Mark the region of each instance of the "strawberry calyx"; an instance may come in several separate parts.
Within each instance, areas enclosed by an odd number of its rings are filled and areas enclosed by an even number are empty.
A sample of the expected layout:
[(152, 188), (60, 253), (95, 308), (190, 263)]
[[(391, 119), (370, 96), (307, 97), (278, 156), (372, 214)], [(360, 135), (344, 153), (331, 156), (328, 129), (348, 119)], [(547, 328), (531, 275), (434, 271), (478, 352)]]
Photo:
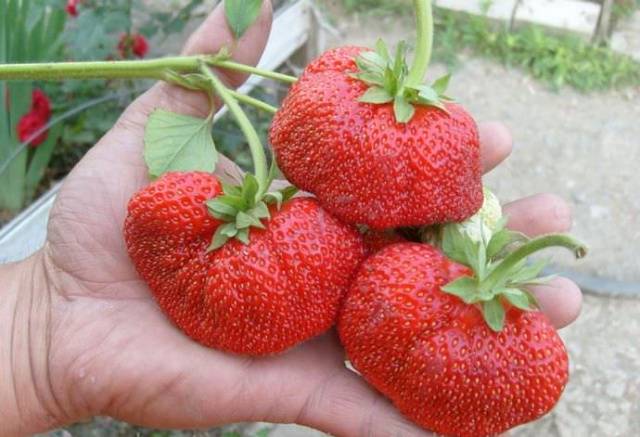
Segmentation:
[(563, 247), (571, 250), (578, 259), (587, 255), (587, 248), (580, 242), (567, 235), (561, 234), (550, 234), (533, 239), (529, 239), (519, 233), (506, 229), (506, 218), (502, 218), (490, 239), (483, 239), (476, 241), (464, 234), (458, 226), (445, 225), (442, 248), (447, 257), (468, 267), (473, 271), (473, 276), (463, 276), (441, 287), (442, 291), (457, 296), (468, 304), (479, 304), (485, 320), (493, 331), (501, 331), (504, 326), (506, 310), (504, 305), (505, 301), (521, 310), (528, 311), (539, 309), (534, 296), (527, 290), (527, 286), (544, 284), (554, 277), (539, 277), (549, 261), (541, 260), (529, 263), (527, 258), (534, 253), (549, 247)]
[(446, 103), (455, 101), (445, 94), (452, 76), (448, 74), (438, 79), (430, 85), (423, 84), (413, 85), (408, 80), (409, 70), (406, 60), (407, 45), (403, 40), (397, 46), (395, 56), (392, 58), (384, 41), (378, 40), (375, 51), (365, 51), (355, 58), (359, 71), (351, 74), (351, 77), (358, 79), (370, 86), (364, 94), (359, 98), (359, 102), (374, 104), (384, 104), (393, 103), (394, 112), (396, 119), (399, 123), (408, 123), (415, 114), (415, 105), (431, 106), (436, 107), (446, 112)]
[[(283, 204), (297, 193), (298, 189), (292, 186), (276, 191), (264, 193), (260, 193), (260, 186), (255, 176), (247, 172), (241, 186), (223, 184), (224, 194), (205, 202), (210, 215), (219, 220), (226, 222), (218, 227), (212, 238), (208, 251), (213, 251), (223, 246), (229, 239), (236, 238), (244, 244), (249, 244), (249, 232), (251, 228), (266, 229), (263, 220), (269, 220), (271, 216), (269, 206), (274, 204), (279, 211)], [(270, 176), (269, 186), (274, 178)]]

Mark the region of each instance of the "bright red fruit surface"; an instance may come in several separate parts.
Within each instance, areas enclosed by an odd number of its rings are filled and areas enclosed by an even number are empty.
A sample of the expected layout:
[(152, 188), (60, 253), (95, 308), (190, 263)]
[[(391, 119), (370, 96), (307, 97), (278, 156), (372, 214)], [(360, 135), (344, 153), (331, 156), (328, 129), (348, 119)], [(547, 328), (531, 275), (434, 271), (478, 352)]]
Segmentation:
[(300, 79), (293, 87), (274, 119), (270, 136), (281, 170), (293, 184), (316, 195), (324, 208), (348, 223), (365, 224), (374, 229), (423, 225), (465, 220), (480, 208), (483, 198), (481, 180), (480, 147), (476, 123), (460, 105), (446, 104), (448, 113), (433, 107), (417, 105), (414, 117), (406, 124), (396, 122), (392, 104), (370, 104), (357, 101), (367, 89), (367, 85), (351, 76), (357, 69), (354, 58), (365, 49), (353, 46), (328, 51), (309, 65)]
[(272, 218), (266, 224), (266, 230), (251, 228), (249, 246), (233, 239), (217, 250), (207, 253), (213, 234), (220, 223), (208, 215), (205, 201), (221, 194), (222, 189), (215, 176), (204, 173), (170, 173), (140, 191), (130, 200), (125, 227), (125, 238), (129, 253), (139, 273), (149, 285), (159, 305), (177, 326), (193, 339), (204, 345), (239, 354), (262, 355), (280, 352), (325, 331), (334, 324), (340, 303), (357, 267), (364, 257), (363, 243), (357, 231), (329, 215), (312, 198), (298, 198), (285, 203), (280, 210), (271, 209)]
[(406, 243), (387, 247), (363, 263), (347, 295), (338, 323), (340, 338), (352, 363), (365, 379), (390, 399), (404, 415), (423, 427), (439, 434), (468, 437), (495, 435), (544, 415), (556, 404), (568, 380), (568, 358), (564, 345), (544, 314), (538, 311), (524, 312), (513, 307), (508, 310), (504, 329), (497, 333), (489, 328), (478, 308), (440, 290), (442, 286), (460, 276), (471, 274), (468, 269), (447, 259), (434, 247), (422, 244)]

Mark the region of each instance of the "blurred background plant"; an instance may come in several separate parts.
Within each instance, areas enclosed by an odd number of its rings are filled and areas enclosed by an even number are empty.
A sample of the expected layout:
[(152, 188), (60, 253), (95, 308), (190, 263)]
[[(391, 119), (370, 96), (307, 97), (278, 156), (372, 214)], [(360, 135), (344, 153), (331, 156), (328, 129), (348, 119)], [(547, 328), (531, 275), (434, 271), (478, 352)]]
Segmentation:
[[(52, 83), (2, 82), (0, 86), (1, 117), (0, 122), (0, 222), (20, 210), (54, 181), (64, 176), (86, 152), (115, 122), (121, 111), (146, 84), (117, 81), (93, 80)], [(191, 0), (176, 7), (169, 2), (147, 2), (140, 0), (0, 0), (0, 63), (144, 58), (153, 53), (163, 55), (154, 50), (153, 44), (159, 45), (172, 35), (181, 32), (187, 23), (198, 16), (196, 9), (204, 0)], [(32, 91), (41, 89), (51, 110), (45, 113), (39, 112), (32, 107)], [(32, 138), (28, 135), (44, 127), (49, 128)]]
[[(0, 208), (13, 211), (20, 209), (28, 199), (32, 198), (57, 141), (60, 129), (57, 127), (48, 132), (42, 130), (51, 117), (50, 99), (40, 90), (36, 90), (33, 83), (15, 82), (10, 83), (2, 82), (0, 88), (0, 168), (4, 168), (0, 175)], [(0, 16), (0, 63), (21, 62), (53, 61), (62, 59), (63, 49), (61, 37), (64, 29), (65, 19), (64, 9), (50, 8), (47, 2), (35, 2), (16, 0), (3, 0)], [(31, 147), (22, 144), (23, 141), (31, 141)]]

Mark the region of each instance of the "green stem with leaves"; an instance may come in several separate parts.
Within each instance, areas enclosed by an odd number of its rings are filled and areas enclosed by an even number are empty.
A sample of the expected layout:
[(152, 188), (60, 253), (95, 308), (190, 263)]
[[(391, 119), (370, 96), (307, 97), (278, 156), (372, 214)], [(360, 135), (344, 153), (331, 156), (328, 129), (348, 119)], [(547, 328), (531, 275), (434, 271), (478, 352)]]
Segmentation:
[(413, 86), (417, 86), (421, 84), (430, 62), (433, 44), (433, 35), (434, 31), (432, 5), (431, 0), (414, 0), (414, 6), (417, 23), (417, 36), (414, 62), (409, 72), (407, 80), (407, 85)]
[(144, 79), (165, 80), (170, 72), (181, 74), (198, 73), (203, 62), (210, 66), (244, 73), (252, 74), (290, 84), (298, 81), (295, 77), (250, 66), (231, 61), (224, 57), (213, 55), (204, 55), (200, 56), (191, 56), (169, 57), (147, 60), (100, 61), (24, 64), (0, 64), (0, 80), (45, 80), (56, 81), (70, 79)]
[(484, 290), (490, 290), (504, 278), (509, 276), (511, 269), (521, 261), (534, 253), (549, 247), (564, 247), (572, 251), (577, 258), (583, 258), (587, 253), (587, 249), (585, 245), (571, 237), (564, 234), (550, 234), (532, 240), (521, 246), (510, 254), (482, 281), (481, 286)]
[(258, 134), (247, 116), (238, 103), (236, 99), (229, 90), (214, 73), (210, 69), (205, 63), (201, 63), (200, 70), (209, 80), (214, 90), (226, 105), (238, 124), (248, 142), (253, 160), (255, 176), (258, 182), (260, 188), (256, 196), (257, 199), (261, 199), (268, 189), (269, 181), (269, 173), (266, 155), (262, 144)]

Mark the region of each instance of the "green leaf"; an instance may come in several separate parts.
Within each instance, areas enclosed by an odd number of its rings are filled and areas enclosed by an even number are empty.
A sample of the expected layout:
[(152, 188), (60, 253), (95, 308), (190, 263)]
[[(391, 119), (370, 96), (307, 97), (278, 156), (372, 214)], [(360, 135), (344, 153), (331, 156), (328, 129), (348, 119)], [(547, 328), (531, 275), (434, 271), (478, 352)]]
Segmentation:
[(259, 219), (268, 218), (270, 217), (270, 213), (266, 204), (264, 201), (259, 201), (254, 208), (247, 212), (251, 215)]
[(515, 288), (508, 288), (499, 293), (502, 295), (514, 306), (520, 309), (525, 311), (529, 311), (535, 309), (535, 302), (532, 301), (529, 293), (519, 289)]
[(269, 437), (271, 430), (270, 428), (262, 428), (255, 433), (255, 437)]
[(396, 119), (398, 123), (406, 123), (410, 121), (415, 113), (415, 108), (402, 96), (396, 96), (394, 100), (394, 111)]
[(224, 0), (225, 7), (225, 11), (227, 22), (235, 37), (237, 39), (241, 38), (249, 27), (252, 25), (259, 16), (262, 4), (262, 0)]
[(381, 104), (391, 102), (394, 98), (387, 90), (381, 87), (370, 87), (359, 99), (359, 101), (364, 103)]
[(505, 311), (503, 306), (498, 297), (482, 303), (483, 311), (483, 315), (485, 320), (489, 326), (493, 331), (498, 332), (502, 330), (504, 326), (505, 315)]
[(211, 120), (192, 117), (159, 109), (153, 112), (150, 116), (146, 126), (144, 138), (145, 145), (144, 156), (151, 177), (156, 178), (168, 172), (177, 171), (196, 171), (213, 172), (217, 161), (217, 152), (211, 134)]
[(438, 95), (442, 96), (446, 91), (449, 85), (451, 77), (450, 73), (446, 75), (437, 79), (432, 85), (432, 87)]
[(473, 303), (477, 301), (478, 285), (478, 281), (474, 278), (466, 276), (463, 276), (440, 288), (445, 292), (454, 295), (458, 297), (468, 304)]

